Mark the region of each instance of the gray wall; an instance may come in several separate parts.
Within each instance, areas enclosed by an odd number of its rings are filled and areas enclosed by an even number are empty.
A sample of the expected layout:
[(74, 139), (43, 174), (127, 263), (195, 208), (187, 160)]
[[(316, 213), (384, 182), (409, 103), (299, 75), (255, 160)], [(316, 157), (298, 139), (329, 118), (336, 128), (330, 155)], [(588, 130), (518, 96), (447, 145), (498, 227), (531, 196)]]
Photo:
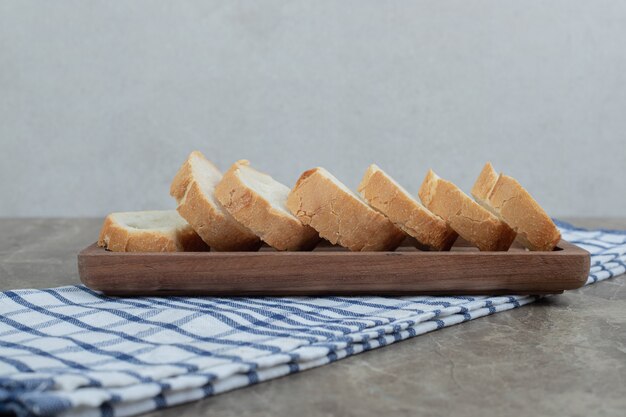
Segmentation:
[(246, 158), (291, 186), (302, 170), (322, 164), (354, 188), (368, 164), (374, 160), (414, 193), (429, 166), (467, 190), (486, 159), (519, 179), (554, 216), (619, 216), (625, 214), (626, 134), (626, 1), (378, 1), (135, 1), (131, 2), (57, 1), (0, 1), (0, 216), (99, 216), (111, 211), (175, 207), (168, 194), (169, 182), (188, 152), (198, 148), (224, 169), (235, 159)]

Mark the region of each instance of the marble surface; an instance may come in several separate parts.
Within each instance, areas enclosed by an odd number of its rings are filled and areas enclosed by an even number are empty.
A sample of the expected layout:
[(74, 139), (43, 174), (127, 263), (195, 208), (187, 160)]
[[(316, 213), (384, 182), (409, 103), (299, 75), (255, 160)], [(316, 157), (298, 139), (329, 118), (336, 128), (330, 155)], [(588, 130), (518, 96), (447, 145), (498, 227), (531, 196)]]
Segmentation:
[[(148, 414), (152, 417), (221, 416), (310, 416), (417, 415), (501, 416), (509, 413), (519, 416), (564, 415), (575, 416), (622, 416), (626, 407), (626, 278), (621, 276), (596, 285), (549, 298), (528, 306), (455, 326), (362, 354), (322, 367), (192, 403)], [(0, 290), (20, 288), (47, 287), (78, 283), (75, 253), (95, 240), (101, 221), (97, 219), (0, 219)], [(626, 219), (574, 219), (574, 223), (581, 226), (626, 229)]]

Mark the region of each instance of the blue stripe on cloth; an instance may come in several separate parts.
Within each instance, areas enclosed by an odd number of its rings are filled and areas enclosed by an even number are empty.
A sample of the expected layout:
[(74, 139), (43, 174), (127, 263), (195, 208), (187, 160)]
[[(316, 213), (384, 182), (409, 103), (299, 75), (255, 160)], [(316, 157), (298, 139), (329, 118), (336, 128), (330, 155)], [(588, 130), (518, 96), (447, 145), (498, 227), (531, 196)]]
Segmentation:
[[(250, 346), (260, 350), (266, 350), (272, 352), (276, 352), (280, 350), (272, 346), (248, 342), (243, 343), (234, 341), (211, 337), (200, 337), (179, 327), (183, 322), (179, 321), (171, 323), (147, 320), (141, 317), (116, 309), (102, 309), (108, 313), (115, 315), (129, 321), (143, 323), (145, 322), (151, 325), (179, 333), (184, 336), (194, 339), (233, 346), (239, 346), (243, 345)], [(237, 330), (257, 334), (266, 335), (261, 331), (239, 323), (224, 315), (215, 313), (213, 316), (225, 324)], [(66, 305), (72, 305), (79, 306), (81, 304), (73, 303), (51, 289), (42, 291), (52, 294)], [(186, 316), (184, 320), (190, 320), (193, 318), (200, 317), (203, 315), (198, 313), (194, 315)], [(81, 326), (88, 327), (81, 321)]]
[[(129, 415), (166, 407), (330, 363), (346, 357), (432, 331), (534, 302), (538, 298), (525, 296), (373, 297), (317, 297), (201, 298), (171, 297), (111, 298), (79, 285), (45, 290), (19, 290), (0, 293), (0, 412), (14, 412), (22, 416), (41, 416), (62, 413), (67, 417), (74, 417), (84, 413), (106, 416)], [(593, 259), (588, 284), (626, 272), (626, 231), (583, 230), (559, 222), (564, 238), (578, 243), (590, 251)]]
[[(28, 306), (31, 310), (35, 311), (58, 318), (67, 323), (79, 328), (88, 330), (97, 333), (106, 333), (112, 335), (118, 336), (120, 341), (132, 341), (141, 344), (148, 344), (154, 346), (160, 345), (123, 332), (109, 330), (103, 327), (88, 324), (69, 316), (56, 313), (43, 309), (23, 299), (16, 293), (12, 291), (7, 291), (4, 294), (17, 303)], [(192, 345), (178, 344), (172, 344), (172, 346), (198, 354), (213, 356), (233, 360), (238, 360), (238, 356), (230, 355), (217, 354), (207, 350), (200, 350)], [(149, 324), (153, 330), (161, 327), (176, 331), (180, 330), (173, 324), (169, 324), (162, 326), (158, 323), (150, 321), (146, 321), (134, 316), (128, 315), (124, 317), (132, 322)], [(218, 340), (218, 343), (237, 347), (253, 345), (254, 348), (258, 346), (245, 341), (240, 343), (230, 340)], [(96, 350), (96, 348), (72, 338), (61, 336), (56, 336), (68, 339), (87, 350)], [(170, 365), (181, 366), (190, 370), (196, 369), (188, 364), (182, 364), (170, 363)], [(277, 352), (278, 348), (262, 346), (261, 350), (269, 350), (273, 352)], [(41, 337), (41, 332), (35, 332), (32, 328), (28, 331)], [(104, 355), (113, 356), (115, 352), (105, 352)], [(217, 339), (209, 338), (202, 341), (214, 341)], [(118, 353), (123, 360), (125, 357), (123, 353)], [(106, 312), (110, 313), (112, 309), (107, 309)], [(42, 290), (42, 292), (49, 292), (49, 290)], [(134, 358), (127, 358), (132, 362)]]
[[(293, 320), (282, 314), (268, 312), (267, 308), (255, 308), (252, 299), (245, 303), (236, 302), (237, 299), (213, 299), (208, 303), (187, 299), (180, 297), (170, 297), (168, 302), (162, 302), (158, 300), (153, 300), (153, 303), (172, 307), (171, 301), (175, 301), (179, 304), (189, 304), (195, 308), (187, 308), (180, 306), (176, 307), (181, 310), (213, 314), (216, 309), (221, 311), (239, 315), (243, 318), (249, 321), (251, 325), (256, 325), (269, 328), (273, 330), (287, 331), (291, 332), (298, 331), (309, 333), (320, 336), (332, 337), (334, 333), (318, 330), (315, 328), (302, 326), (297, 328), (272, 325), (271, 321), (277, 319), (287, 324), (295, 326), (301, 326), (301, 322)], [(270, 320), (263, 321), (255, 318), (249, 314), (234, 309), (241, 309), (242, 308), (264, 316)], [(344, 333), (349, 333), (351, 328), (343, 326), (330, 326), (325, 326), (333, 330), (338, 330)], [(86, 288), (83, 288), (87, 291), (104, 300), (110, 299), (101, 295)], [(137, 306), (137, 304), (123, 300), (118, 300), (118, 302)], [(220, 304), (232, 307), (231, 309), (220, 309)], [(311, 317), (311, 321), (319, 321), (320, 319)], [(326, 322), (337, 321), (337, 319), (327, 319)], [(299, 317), (306, 317), (306, 313), (302, 313)], [(314, 341), (310, 337), (305, 340)]]
[[(26, 364), (16, 359), (14, 359), (7, 357), (0, 356), (0, 362), (3, 362), (11, 366), (16, 370), (20, 372), (33, 372), (33, 370)], [(2, 381), (3, 383), (4, 378), (0, 378), (0, 386), (2, 386)]]
[[(184, 319), (171, 323), (166, 323), (154, 321), (149, 321), (142, 318), (117, 309), (109, 309), (98, 307), (92, 307), (118, 316), (126, 320), (138, 322), (147, 322), (166, 329), (178, 332), (185, 336), (194, 338), (196, 336), (180, 329), (180, 325), (195, 318), (200, 317), (204, 314), (208, 314), (230, 327), (233, 330), (240, 332), (247, 332), (257, 335), (276, 337), (283, 337), (289, 335), (286, 333), (281, 333), (273, 331), (266, 331), (254, 327), (254, 326), (265, 327), (275, 329), (279, 326), (273, 326), (253, 317), (249, 314), (234, 312), (233, 313), (239, 315), (249, 321), (249, 325), (240, 324), (223, 314), (207, 309), (196, 309), (193, 315), (188, 315)], [(66, 305), (80, 306), (80, 304), (73, 302), (62, 296), (52, 289), (41, 290), (48, 293), (61, 301)], [(277, 351), (276, 348), (259, 344), (251, 344), (249, 345), (262, 350)], [(154, 304), (167, 305), (171, 308), (173, 304), (156, 301), (155, 299)], [(216, 343), (223, 343), (222, 339), (213, 336), (212, 340)], [(312, 342), (317, 339), (308, 337), (302, 339)], [(192, 310), (178, 307), (179, 310)], [(280, 330), (290, 330), (287, 327)], [(234, 344), (230, 342), (226, 344)]]

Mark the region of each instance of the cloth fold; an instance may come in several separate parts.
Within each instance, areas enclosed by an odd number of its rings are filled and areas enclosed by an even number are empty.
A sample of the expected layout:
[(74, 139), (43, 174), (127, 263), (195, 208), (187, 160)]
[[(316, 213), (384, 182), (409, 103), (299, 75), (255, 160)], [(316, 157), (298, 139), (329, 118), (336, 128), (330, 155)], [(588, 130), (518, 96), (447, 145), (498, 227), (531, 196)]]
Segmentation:
[[(326, 364), (346, 357), (455, 324), (529, 304), (538, 298), (529, 296), (367, 297), (264, 297), (258, 298), (168, 297), (114, 298), (104, 296), (83, 286), (68, 286), (52, 289), (7, 291), (0, 294), (0, 412), (12, 411), (21, 416), (129, 416), (194, 400)], [(626, 272), (626, 231), (584, 230), (558, 221), (564, 238), (588, 250), (592, 255), (588, 285)]]

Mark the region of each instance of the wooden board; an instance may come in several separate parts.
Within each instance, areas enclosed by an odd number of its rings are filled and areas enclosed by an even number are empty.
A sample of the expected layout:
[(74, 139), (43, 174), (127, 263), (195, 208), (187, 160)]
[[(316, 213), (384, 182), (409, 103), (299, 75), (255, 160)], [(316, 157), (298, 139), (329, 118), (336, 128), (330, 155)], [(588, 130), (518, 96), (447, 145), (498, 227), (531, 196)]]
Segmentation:
[(109, 252), (93, 244), (78, 254), (78, 265), (81, 281), (89, 287), (107, 294), (124, 296), (211, 295), (217, 296), (312, 295), (332, 294), (341, 295), (404, 295), (541, 294), (557, 293), (582, 286), (587, 279), (590, 265), (589, 252), (562, 240), (553, 252), (530, 252), (515, 244), (508, 252), (481, 252), (459, 240), (450, 252), (430, 252), (420, 251), (406, 243), (393, 252), (350, 252), (342, 248), (322, 244), (312, 252), (279, 252), (265, 246), (258, 252), (129, 253)]

